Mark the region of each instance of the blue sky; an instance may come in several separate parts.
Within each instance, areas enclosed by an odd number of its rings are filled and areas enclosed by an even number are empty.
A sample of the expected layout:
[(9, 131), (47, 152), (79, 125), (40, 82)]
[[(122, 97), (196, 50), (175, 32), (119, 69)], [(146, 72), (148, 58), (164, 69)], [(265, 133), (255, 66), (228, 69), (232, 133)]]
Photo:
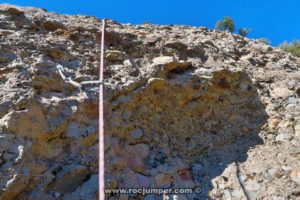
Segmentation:
[(248, 37), (253, 38), (268, 38), (274, 46), (286, 40), (289, 41), (300, 38), (300, 0), (294, 0), (209, 0), (205, 1), (197, 0), (104, 0), (13, 0), (0, 0), (0, 3), (9, 3), (24, 6), (42, 7), (49, 11), (67, 14), (81, 14), (95, 16), (102, 18), (110, 18), (118, 21), (122, 23), (128, 23), (139, 24), (147, 21), (157, 24), (181, 24), (197, 26), (206, 26), (212, 29), (217, 21), (225, 16), (231, 16), (235, 21), (237, 27), (248, 27), (253, 30)]

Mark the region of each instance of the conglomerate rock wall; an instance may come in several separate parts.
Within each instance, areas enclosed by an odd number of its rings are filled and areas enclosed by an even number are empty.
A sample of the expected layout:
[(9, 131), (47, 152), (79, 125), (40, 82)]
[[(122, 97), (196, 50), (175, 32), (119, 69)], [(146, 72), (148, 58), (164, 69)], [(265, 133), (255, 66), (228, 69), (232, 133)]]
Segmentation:
[[(107, 194), (107, 199), (147, 199), (245, 199), (247, 194), (252, 199), (300, 199), (300, 109), (299, 105), (300, 85), (299, 60), (258, 40), (251, 40), (238, 35), (210, 30), (204, 27), (119, 24), (111, 20), (107, 20), (105, 47), (106, 51), (105, 82), (105, 172), (106, 188), (190, 188), (197, 191), (191, 194), (140, 195), (136, 194)], [(82, 91), (63, 81), (55, 67), (60, 64), (76, 82), (98, 79), (101, 20), (93, 17), (61, 15), (34, 8), (23, 8), (10, 5), (0, 5), (0, 12), (0, 164), (0, 200), (55, 200), (95, 200), (98, 194), (98, 102), (97, 85), (87, 85)]]

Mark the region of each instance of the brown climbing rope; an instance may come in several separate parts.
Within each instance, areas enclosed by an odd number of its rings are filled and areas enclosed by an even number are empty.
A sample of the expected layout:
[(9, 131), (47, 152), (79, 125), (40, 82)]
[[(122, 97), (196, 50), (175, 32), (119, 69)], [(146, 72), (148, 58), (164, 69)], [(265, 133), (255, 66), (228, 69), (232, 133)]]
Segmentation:
[[(104, 107), (103, 98), (103, 84), (101, 84), (99, 86), (99, 200), (105, 200), (105, 188), (104, 169), (105, 166), (104, 161), (104, 118), (103, 105)], [(102, 22), (101, 46), (100, 66), (99, 75), (99, 82), (103, 83), (104, 60), (104, 44), (105, 24), (105, 19), (103, 19)]]

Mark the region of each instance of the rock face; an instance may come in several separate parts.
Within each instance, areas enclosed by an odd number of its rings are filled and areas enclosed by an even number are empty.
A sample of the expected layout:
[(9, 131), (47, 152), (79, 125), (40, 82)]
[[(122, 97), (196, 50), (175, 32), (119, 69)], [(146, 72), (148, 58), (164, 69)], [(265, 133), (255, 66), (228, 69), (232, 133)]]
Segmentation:
[[(225, 32), (217, 32), (203, 27), (140, 25), (120, 24), (108, 19), (106, 34), (105, 99), (105, 170), (107, 188), (191, 188), (198, 192), (190, 194), (141, 195), (133, 194), (107, 194), (107, 199), (113, 200), (118, 199), (245, 199), (240, 180), (252, 199), (300, 199), (300, 193), (300, 110), (299, 101), (300, 79), (299, 62), (290, 55), (261, 42)], [(92, 17), (60, 15), (40, 9), (0, 5), (0, 12), (0, 117), (0, 200), (28, 199), (50, 200), (54, 199), (91, 200), (98, 199), (98, 95), (96, 86), (87, 86), (81, 92), (61, 79), (55, 67), (60, 63), (75, 81), (98, 80), (100, 32), (101, 20)]]

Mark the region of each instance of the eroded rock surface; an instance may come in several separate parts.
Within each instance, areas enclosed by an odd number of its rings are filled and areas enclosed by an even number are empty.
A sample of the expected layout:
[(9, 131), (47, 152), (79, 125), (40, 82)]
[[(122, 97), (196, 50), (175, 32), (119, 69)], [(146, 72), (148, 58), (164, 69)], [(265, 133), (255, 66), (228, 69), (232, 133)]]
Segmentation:
[[(240, 179), (252, 199), (300, 199), (300, 112), (299, 101), (300, 79), (299, 62), (290, 55), (261, 42), (225, 32), (217, 32), (203, 27), (140, 25), (120, 24), (108, 19), (106, 33), (105, 102), (105, 143), (106, 188), (202, 188), (202, 193), (175, 195), (164, 194), (164, 199), (244, 199), (245, 195), (239, 182)], [(86, 86), (82, 92), (62, 80), (55, 67), (60, 63), (75, 81), (98, 80), (101, 20), (92, 17), (60, 15), (40, 9), (0, 5), (0, 97), (0, 200), (28, 199), (50, 200), (54, 199), (91, 200), (98, 199), (98, 96), (96, 86)], [(145, 196), (132, 194), (128, 195), (107, 195), (107, 199), (145, 199), (149, 200), (162, 199), (163, 196), (149, 194)]]

